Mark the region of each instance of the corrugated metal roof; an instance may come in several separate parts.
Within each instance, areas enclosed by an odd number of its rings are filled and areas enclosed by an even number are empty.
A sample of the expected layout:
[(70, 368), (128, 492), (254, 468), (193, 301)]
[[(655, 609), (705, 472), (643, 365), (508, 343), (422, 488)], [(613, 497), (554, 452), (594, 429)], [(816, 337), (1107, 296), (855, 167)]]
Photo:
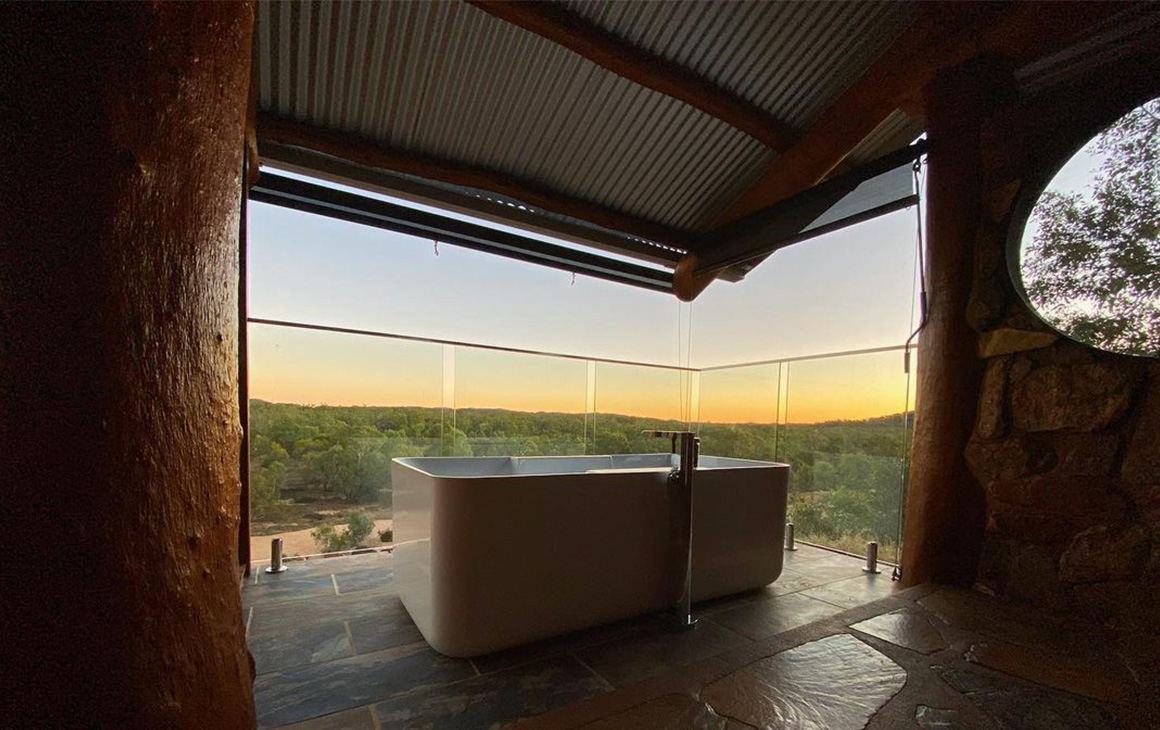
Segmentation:
[[(687, 104), (624, 79), (558, 45), (460, 2), (297, 2), (262, 0), (259, 4), (259, 103), (264, 112), (376, 140), (389, 146), (515, 176), (528, 183), (680, 229), (701, 232), (776, 159), (776, 154), (743, 132)], [(575, 11), (638, 45), (690, 68), (799, 129), (810, 125), (892, 41), (916, 10), (908, 3), (616, 2), (585, 0), (568, 4)], [(859, 147), (859, 157), (868, 159), (900, 146), (899, 119)]]
[(560, 192), (680, 228), (699, 229), (711, 219), (718, 199), (739, 193), (773, 157), (754, 139), (699, 110), (617, 76), (563, 48), (458, 2), (301, 4), (280, 2), (260, 4), (260, 54), (268, 62), (260, 73), (262, 110), (383, 141), (389, 145), (506, 173)]
[(918, 11), (916, 2), (723, 2), (719, 0), (686, 0), (679, 2), (641, 2), (637, 0), (566, 0), (567, 7), (613, 33), (693, 71), (772, 114), (777, 119), (800, 130), (809, 126), (891, 43)]

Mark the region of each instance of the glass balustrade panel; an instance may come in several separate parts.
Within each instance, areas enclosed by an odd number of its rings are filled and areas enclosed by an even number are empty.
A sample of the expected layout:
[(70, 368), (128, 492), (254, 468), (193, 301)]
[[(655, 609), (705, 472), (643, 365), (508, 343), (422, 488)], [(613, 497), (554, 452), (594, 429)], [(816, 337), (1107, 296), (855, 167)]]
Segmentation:
[(769, 461), (776, 461), (777, 449), (778, 399), (780, 364), (774, 363), (702, 371), (699, 375), (698, 432), (702, 441), (702, 454)]
[(454, 378), (454, 420), (444, 431), (445, 454), (460, 456), (539, 456), (584, 454), (587, 419), (588, 361), (561, 357), (490, 350), (470, 347), (455, 347)]
[(786, 369), (785, 423), (779, 443), (779, 458), (791, 465), (790, 515), (800, 539), (864, 555), (869, 540), (878, 541), (880, 558), (889, 561), (896, 559), (899, 537), (901, 500), (908, 445), (909, 410), (908, 381), (901, 350), (789, 362)]
[(598, 362), (594, 366), (595, 382), (589, 452), (596, 454), (657, 453), (670, 451), (670, 442), (642, 433), (647, 430), (689, 430), (693, 417), (694, 380), (688, 371), (672, 368)]
[(250, 476), (252, 553), (257, 561), (269, 556), (271, 537), (282, 537), (287, 557), (379, 546), (391, 542), (391, 458), (440, 454), (442, 427), (442, 345), (251, 323), (249, 327), (250, 413)]

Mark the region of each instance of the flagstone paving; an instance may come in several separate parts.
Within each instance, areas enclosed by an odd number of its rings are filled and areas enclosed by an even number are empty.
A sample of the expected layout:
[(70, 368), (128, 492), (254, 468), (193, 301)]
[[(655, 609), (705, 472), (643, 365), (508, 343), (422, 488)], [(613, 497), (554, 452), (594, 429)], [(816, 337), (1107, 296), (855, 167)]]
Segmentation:
[(787, 728), (853, 730), (905, 727), (925, 730), (1160, 727), (1160, 638), (1071, 623), (1067, 619), (1008, 605), (972, 591), (931, 586), (899, 590), (886, 575), (862, 575), (858, 559), (802, 545), (777, 581), (768, 588), (696, 606), (701, 623), (692, 632), (670, 633), (661, 617), (641, 617), (470, 659), (445, 658), (427, 646), (393, 591), (391, 557), (387, 553), (309, 561), (277, 576), (256, 573), (243, 587), (249, 639), (257, 668), (255, 695), (260, 726), (307, 730), (386, 730), (390, 728), (518, 728), (522, 730), (606, 730)]

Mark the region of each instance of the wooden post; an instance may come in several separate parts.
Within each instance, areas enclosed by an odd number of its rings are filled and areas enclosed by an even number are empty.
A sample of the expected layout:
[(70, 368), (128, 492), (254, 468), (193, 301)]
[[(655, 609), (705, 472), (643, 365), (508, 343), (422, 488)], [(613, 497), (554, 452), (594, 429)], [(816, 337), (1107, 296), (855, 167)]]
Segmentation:
[(238, 269), (242, 158), (254, 6), (249, 3), (19, 3), (0, 8), (0, 47), (5, 48), (0, 91), (0, 327), (0, 479), (4, 496), (0, 606), (5, 637), (0, 643), (0, 666), (11, 681), (0, 701), (0, 724), (13, 727), (247, 729), (255, 727), (252, 662), (247, 652), (237, 573), (239, 501)]
[(982, 175), (979, 131), (984, 119), (1006, 100), (1015, 86), (1009, 68), (995, 59), (977, 58), (938, 74), (924, 91), (929, 151), (928, 159), (926, 260), (928, 269), (929, 319), (920, 337), (918, 387), (921, 397), (917, 405), (902, 556), (904, 584), (915, 585), (929, 581), (968, 586), (973, 582), (981, 547), (985, 515), (985, 495), (965, 462), (964, 452), (974, 426), (983, 369), (977, 354), (976, 333), (968, 324), (966, 313), (974, 272), (973, 248), (981, 213)]
[(251, 148), (248, 144), (243, 152), (243, 172), (244, 188), (242, 193), (239, 232), (238, 297), (238, 385), (239, 421), (241, 428), (241, 442), (239, 452), (239, 481), (238, 565), (244, 577), (250, 576), (253, 557), (251, 553), (251, 517), (250, 446), (248, 307), (248, 194), (251, 166), (257, 166), (256, 158), (251, 160)]

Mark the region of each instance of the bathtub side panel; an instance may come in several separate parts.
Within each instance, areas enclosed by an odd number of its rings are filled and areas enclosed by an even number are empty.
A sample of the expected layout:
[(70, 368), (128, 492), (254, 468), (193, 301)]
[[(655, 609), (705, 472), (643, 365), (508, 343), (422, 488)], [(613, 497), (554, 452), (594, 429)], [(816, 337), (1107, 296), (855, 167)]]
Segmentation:
[(781, 574), (784, 554), (783, 547), (789, 467), (782, 465), (758, 468), (727, 468), (698, 470), (695, 480), (693, 515), (693, 600), (704, 600), (762, 587), (775, 581)]
[(667, 472), (536, 476), (505, 479), (436, 480), (431, 539), (433, 588), (432, 629), (423, 633), (434, 648), (451, 656), (471, 656), (663, 608), (666, 594), (666, 550), (668, 535)]
[(422, 633), (426, 636), (435, 628), (432, 606), (431, 554), (431, 530), (435, 477), (396, 461), (392, 463), (392, 489), (394, 556), (394, 580), (400, 599)]

